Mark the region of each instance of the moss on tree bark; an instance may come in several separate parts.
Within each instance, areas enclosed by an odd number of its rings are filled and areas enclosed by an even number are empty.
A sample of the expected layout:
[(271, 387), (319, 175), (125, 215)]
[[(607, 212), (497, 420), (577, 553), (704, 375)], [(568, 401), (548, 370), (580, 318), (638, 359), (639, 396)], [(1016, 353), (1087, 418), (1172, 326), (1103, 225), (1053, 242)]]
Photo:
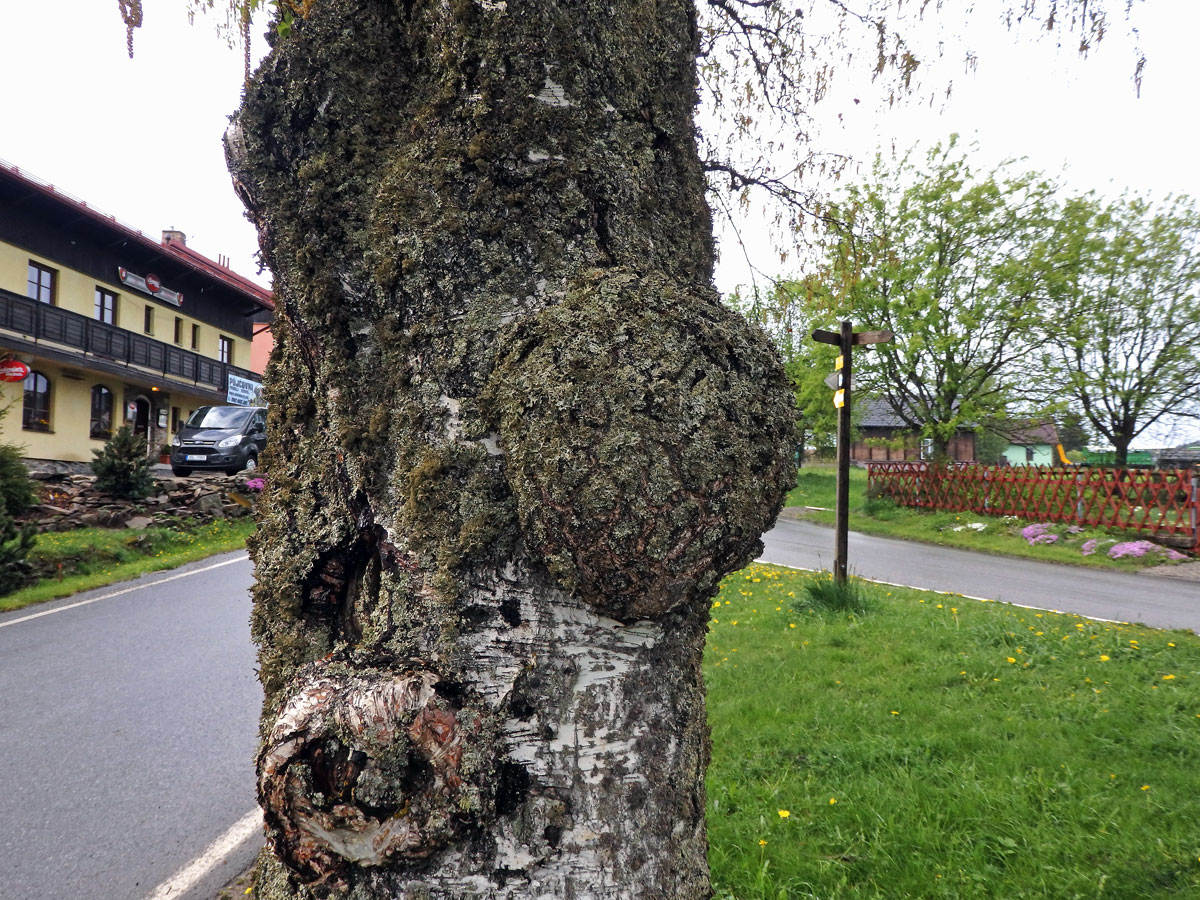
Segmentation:
[(253, 620), (266, 696), (258, 767), (270, 838), (258, 890), (261, 897), (703, 898), (707, 894), (703, 778), (708, 746), (700, 665), (709, 601), (722, 574), (751, 560), (789, 485), (793, 413), (787, 381), (765, 340), (719, 303), (711, 286), (711, 227), (694, 140), (696, 30), (687, 2), (407, 2), (316, 0), (264, 62), (226, 139), (232, 170), (277, 281), (276, 349), (267, 373), (271, 434), (267, 491), (253, 550), (258, 578)]

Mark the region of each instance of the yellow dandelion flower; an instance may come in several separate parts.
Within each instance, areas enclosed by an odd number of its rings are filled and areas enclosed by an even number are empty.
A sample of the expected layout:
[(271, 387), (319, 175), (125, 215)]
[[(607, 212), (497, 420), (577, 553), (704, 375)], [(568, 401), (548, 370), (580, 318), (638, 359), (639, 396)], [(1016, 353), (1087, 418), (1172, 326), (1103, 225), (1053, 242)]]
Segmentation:
[(1149, 785), (1142, 785), (1140, 789), (1143, 791), (1147, 791), (1151, 789)]
[(778, 812), (779, 817), (783, 819), (787, 819), (790, 815), (790, 811), (785, 809), (779, 809)]
[(1176, 677), (1172, 674), (1167, 674), (1162, 677), (1162, 680), (1171, 680), (1175, 678)]
[(1098, 657), (1100, 661), (1109, 661), (1110, 659), (1109, 655), (1102, 654)]
[(831, 797), (829, 801), (829, 805), (834, 805), (837, 803), (837, 799), (833, 797)]
[(760, 846), (766, 846), (768, 842), (764, 839), (760, 839), (758, 843), (759, 843)]
[(1008, 663), (1015, 663), (1016, 659), (1015, 658), (1010, 656), (1006, 658)]
[(893, 710), (891, 711), (891, 715), (896, 716), (897, 716), (901, 713), (897, 712), (899, 711)]

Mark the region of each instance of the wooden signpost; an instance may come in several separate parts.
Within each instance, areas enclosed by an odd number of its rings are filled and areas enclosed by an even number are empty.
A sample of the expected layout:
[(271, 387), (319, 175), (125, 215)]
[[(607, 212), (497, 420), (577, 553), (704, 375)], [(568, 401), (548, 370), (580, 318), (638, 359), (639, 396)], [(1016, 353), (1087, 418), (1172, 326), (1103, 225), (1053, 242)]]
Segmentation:
[(845, 583), (848, 573), (848, 528), (849, 476), (851, 441), (851, 401), (854, 383), (852, 348), (856, 345), (868, 345), (892, 341), (893, 333), (889, 331), (875, 331), (853, 332), (851, 321), (841, 322), (840, 333), (817, 329), (812, 332), (812, 338), (816, 341), (838, 346), (840, 350), (835, 372), (824, 381), (835, 391), (833, 402), (838, 409), (835, 553), (833, 574), (836, 581)]

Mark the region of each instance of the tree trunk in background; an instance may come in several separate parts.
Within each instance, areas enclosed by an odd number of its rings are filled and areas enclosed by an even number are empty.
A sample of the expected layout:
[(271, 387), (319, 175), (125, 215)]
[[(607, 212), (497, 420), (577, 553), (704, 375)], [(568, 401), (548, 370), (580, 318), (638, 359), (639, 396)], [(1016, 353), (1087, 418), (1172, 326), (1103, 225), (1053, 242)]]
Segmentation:
[(231, 168), (276, 279), (276, 347), (267, 374), (270, 426), (266, 497), (253, 550), (257, 575), (253, 623), (266, 695), (257, 770), (271, 845), (260, 866), (259, 897), (454, 898), (706, 898), (703, 776), (708, 754), (701, 662), (709, 602), (721, 575), (751, 561), (793, 478), (791, 389), (766, 340), (723, 307), (711, 286), (711, 226), (693, 136), (696, 28), (688, 3), (317, 0), (264, 62), (226, 139)]
[(1132, 439), (1122, 434), (1114, 436), (1112, 442), (1114, 449), (1114, 460), (1113, 465), (1118, 468), (1126, 467), (1128, 463), (1129, 447)]

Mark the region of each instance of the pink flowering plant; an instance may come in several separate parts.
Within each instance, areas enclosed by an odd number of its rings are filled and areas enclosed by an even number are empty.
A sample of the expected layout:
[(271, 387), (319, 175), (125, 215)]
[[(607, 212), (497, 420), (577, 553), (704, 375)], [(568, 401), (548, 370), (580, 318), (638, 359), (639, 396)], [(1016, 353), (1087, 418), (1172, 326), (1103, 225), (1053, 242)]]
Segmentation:
[(1159, 545), (1147, 540), (1140, 540), (1117, 543), (1108, 550), (1108, 556), (1113, 559), (1128, 558), (1142, 558), (1148, 554), (1174, 561), (1188, 559), (1186, 555), (1172, 549)]
[(1078, 545), (1081, 556), (1092, 556), (1105, 547), (1107, 557), (1114, 560), (1145, 560), (1146, 564), (1155, 564), (1168, 561), (1180, 561), (1190, 558), (1184, 554), (1146, 539), (1121, 541), (1117, 538), (1107, 537), (1096, 531), (1089, 532), (1077, 525), (1066, 526), (1047, 522), (1025, 524), (1019, 530), (1019, 535), (1031, 546), (1054, 544), (1062, 546)]
[(1033, 523), (1021, 529), (1021, 535), (1031, 546), (1041, 544), (1049, 544), (1056, 543), (1059, 539), (1059, 535), (1050, 532), (1052, 526), (1048, 523)]

